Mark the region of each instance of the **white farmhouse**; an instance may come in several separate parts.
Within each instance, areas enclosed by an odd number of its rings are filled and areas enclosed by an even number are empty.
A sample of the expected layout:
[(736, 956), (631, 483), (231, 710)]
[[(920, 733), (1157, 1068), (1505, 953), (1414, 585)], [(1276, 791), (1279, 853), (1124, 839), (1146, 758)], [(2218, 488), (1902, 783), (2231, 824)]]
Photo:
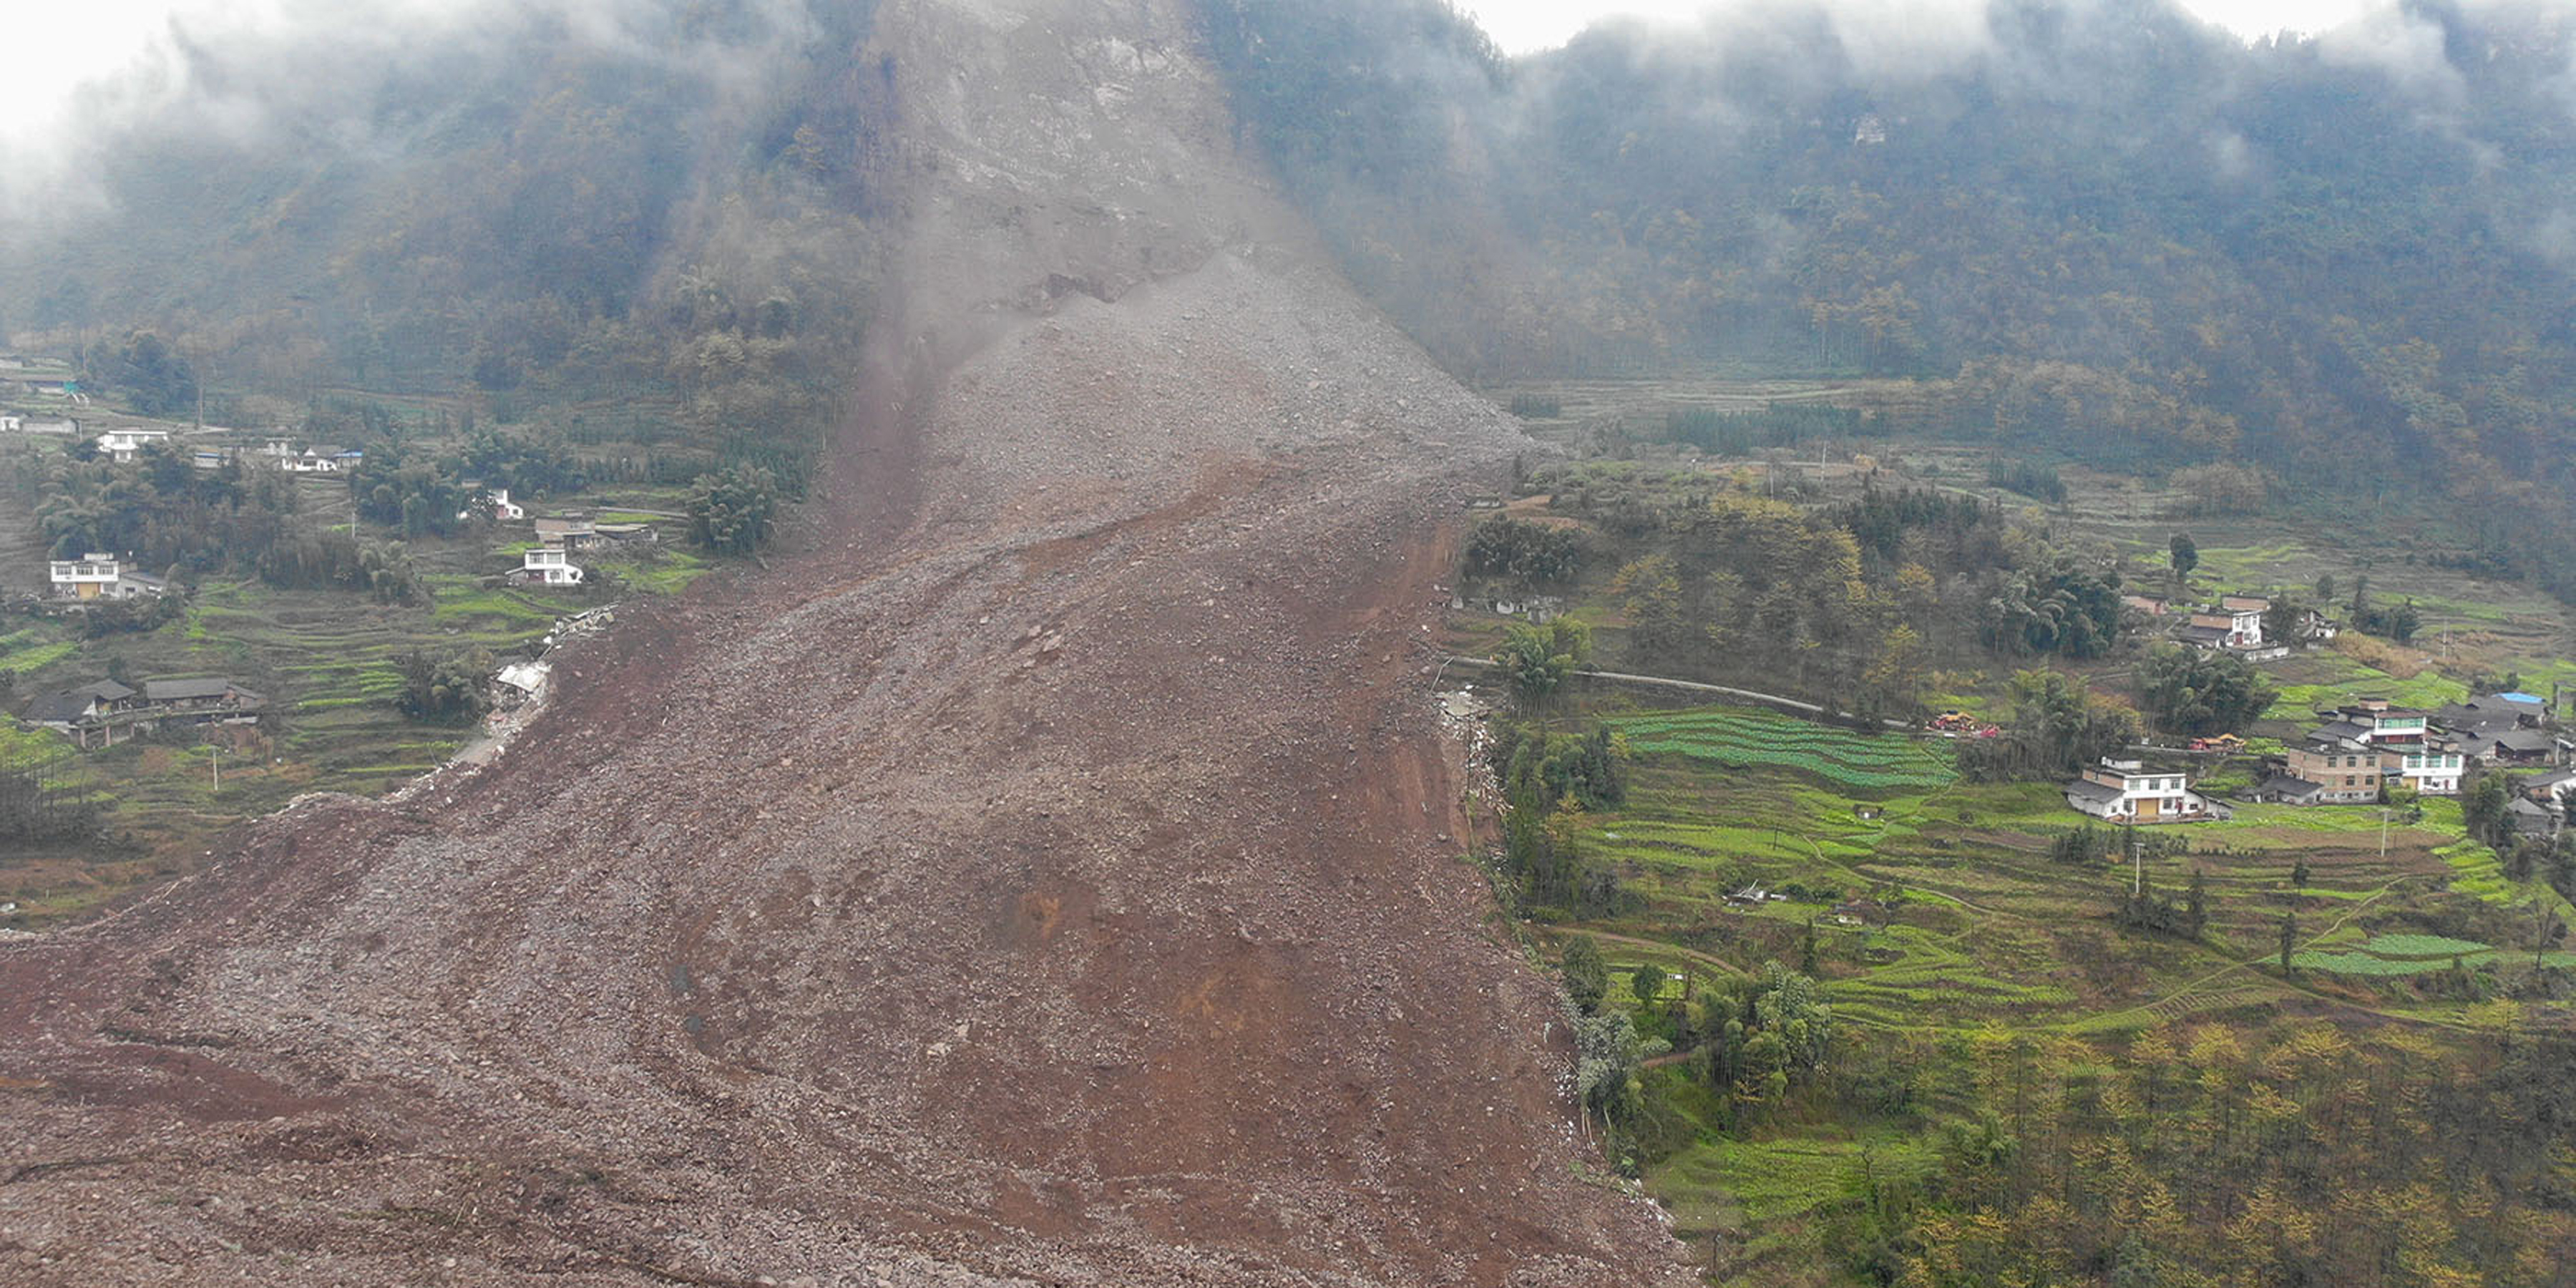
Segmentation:
[(2420, 743), (2385, 745), (2381, 751), (2383, 773), (2400, 776), (2402, 782), (2422, 795), (2452, 796), (2458, 794), (2465, 765), (2465, 754), (2449, 741), (2428, 740)]
[(527, 550), (523, 556), (522, 576), (525, 580), (550, 585), (580, 585), (583, 579), (584, 570), (569, 562), (567, 552), (559, 548), (540, 547)]
[(164, 593), (167, 584), (159, 579), (124, 570), (119, 560), (111, 554), (89, 552), (78, 560), (49, 560), (49, 578), (52, 594), (58, 598), (83, 600), (127, 599)]
[(2191, 788), (2187, 776), (2178, 771), (2148, 771), (2136, 760), (2106, 760), (2085, 769), (2081, 777), (2064, 789), (2070, 806), (2091, 816), (2119, 823), (2151, 823), (2202, 821), (2226, 817), (2226, 809)]
[(527, 516), (524, 507), (512, 501), (508, 488), (486, 489), (479, 493), (468, 509), (457, 514), (459, 520), (469, 519), (479, 512), (499, 522), (524, 521)]
[(119, 463), (131, 462), (144, 447), (155, 445), (167, 446), (171, 438), (170, 430), (130, 428), (103, 431), (96, 439), (100, 453)]
[(300, 454), (284, 458), (280, 467), (287, 472), (303, 474), (316, 473), (335, 473), (354, 468), (362, 453), (333, 446), (308, 446)]

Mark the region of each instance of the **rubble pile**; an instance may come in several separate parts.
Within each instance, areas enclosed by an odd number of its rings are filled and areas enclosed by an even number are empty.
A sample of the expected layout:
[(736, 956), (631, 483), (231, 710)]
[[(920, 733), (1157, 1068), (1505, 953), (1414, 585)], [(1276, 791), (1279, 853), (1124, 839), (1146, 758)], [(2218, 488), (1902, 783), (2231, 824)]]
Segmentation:
[(389, 803), (319, 799), (252, 829), (201, 874), (91, 927), (0, 947), (0, 1096), (16, 1129), (1, 1150), (0, 1282), (948, 1284), (1629, 1285), (1688, 1282), (1653, 1205), (1581, 1179), (1601, 1166), (1564, 1091), (1570, 1053), (1555, 990), (1490, 923), (1490, 892), (1452, 848), (1460, 783), (1425, 689), (1467, 492), (1495, 489), (1523, 440), (1358, 303), (1244, 160), (1184, 7), (1169, 0), (887, 0), (861, 64), (886, 68), (906, 106), (906, 247), (831, 479), (769, 568), (709, 577), (679, 604), (631, 605), (583, 647), (553, 652), (544, 707), (491, 764)]

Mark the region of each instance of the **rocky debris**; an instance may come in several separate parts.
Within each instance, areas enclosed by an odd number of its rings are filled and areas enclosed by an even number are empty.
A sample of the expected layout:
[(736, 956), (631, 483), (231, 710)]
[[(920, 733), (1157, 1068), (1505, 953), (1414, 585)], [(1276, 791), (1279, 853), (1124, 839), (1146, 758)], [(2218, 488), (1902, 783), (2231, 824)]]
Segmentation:
[(1653, 1205), (1580, 1179), (1601, 1166), (1576, 1124), (1557, 991), (1488, 929), (1489, 891), (1455, 856), (1457, 778), (1424, 682), (1468, 492), (1496, 487), (1521, 439), (1361, 305), (1244, 164), (1184, 9), (1169, 0), (886, 0), (864, 62), (893, 69), (908, 131), (905, 252), (831, 485), (768, 573), (708, 579), (681, 604), (629, 607), (606, 633), (555, 656), (544, 709), (488, 767), (438, 775), (398, 802), (312, 797), (249, 831), (197, 875), (94, 926), (0, 947), (0, 1247), (0, 1282), (828, 1284), (1629, 1285), (1687, 1281)]
[(536, 655), (541, 659), (554, 649), (598, 637), (615, 624), (617, 605), (611, 604), (586, 610), (558, 620), (550, 631), (540, 640)]

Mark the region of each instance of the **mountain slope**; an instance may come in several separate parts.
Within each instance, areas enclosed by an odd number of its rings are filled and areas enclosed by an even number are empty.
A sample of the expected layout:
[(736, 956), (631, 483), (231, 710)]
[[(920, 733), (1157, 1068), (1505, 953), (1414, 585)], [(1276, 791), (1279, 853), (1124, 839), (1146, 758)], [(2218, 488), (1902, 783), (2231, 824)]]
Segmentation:
[(468, 1281), (1635, 1284), (1670, 1276), (1670, 1243), (1643, 1201), (1585, 1182), (1553, 992), (1495, 929), (1481, 878), (1446, 845), (1457, 790), (1420, 685), (1462, 491), (1497, 477), (1522, 441), (1353, 296), (1245, 160), (1183, 9), (1164, 0), (892, 0), (859, 59), (888, 70), (902, 119), (893, 275), (804, 548), (619, 629), (563, 666), (553, 707), (490, 768), (439, 776), (399, 803), (315, 801), (253, 829), (201, 876), (98, 926), (0, 950), (0, 1086), (22, 1124), (0, 1195), (0, 1268), (25, 1281), (98, 1283), (250, 1273), (276, 1283), (432, 1277)]
[(1694, 30), (1605, 25), (1550, 53), (1506, 64), (1433, 0), (1223, 0), (1211, 40), (1250, 126), (1363, 288), (1454, 368), (1493, 377), (1638, 371), (1905, 376), (1930, 381), (1931, 429), (2010, 454), (2041, 452), (2146, 474), (2217, 459), (2261, 465), (2290, 497), (2393, 503), (2433, 557), (2522, 575), (2571, 599), (2570, 442), (2576, 435), (2576, 329), (2567, 308), (2576, 116), (2567, 91), (2576, 27), (2562, 7), (2414, 0), (2318, 38), (2242, 44), (2163, 0), (2013, 0), (1927, 8), (1908, 23), (1870, 23), (1860, 7), (1811, 2), (1726, 8)]

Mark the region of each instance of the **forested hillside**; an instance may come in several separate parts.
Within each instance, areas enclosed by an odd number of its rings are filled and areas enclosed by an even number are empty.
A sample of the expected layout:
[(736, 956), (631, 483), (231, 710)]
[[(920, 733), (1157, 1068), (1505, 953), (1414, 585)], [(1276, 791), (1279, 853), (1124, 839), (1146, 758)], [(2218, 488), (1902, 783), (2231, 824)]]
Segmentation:
[[(235, 394), (336, 388), (496, 395), (519, 404), (605, 393), (666, 395), (686, 428), (715, 436), (814, 429), (869, 308), (875, 252), (869, 169), (883, 157), (884, 75), (855, 57), (872, 5), (638, 0), (609, 6), (489, 6), (447, 25), (363, 36), (337, 25), (294, 34), (192, 33), (165, 79), (132, 79), (98, 92), (55, 168), (29, 175), (47, 190), (0, 233), (0, 326), (34, 350), (71, 355), (152, 331), (210, 376), (210, 419), (229, 416)], [(124, 403), (149, 402), (94, 361), (83, 374)]]
[(2412, 507), (2474, 567), (2511, 569), (2566, 590), (2568, 439), (2576, 424), (2576, 334), (2566, 271), (2576, 260), (2569, 15), (2535, 6), (2430, 4), (2318, 39), (2243, 44), (2159, 0), (2001, 0), (1956, 30), (1860, 22), (1818, 5), (1744, 6), (1694, 33), (1598, 27), (1558, 52), (1509, 62), (1437, 0), (1223, 0), (1208, 22), (1251, 129), (1380, 300), (1455, 367), (1488, 376), (1705, 368), (1925, 378), (1929, 429), (2149, 474), (2220, 458), (2259, 462), (2285, 493), (2319, 505)]

